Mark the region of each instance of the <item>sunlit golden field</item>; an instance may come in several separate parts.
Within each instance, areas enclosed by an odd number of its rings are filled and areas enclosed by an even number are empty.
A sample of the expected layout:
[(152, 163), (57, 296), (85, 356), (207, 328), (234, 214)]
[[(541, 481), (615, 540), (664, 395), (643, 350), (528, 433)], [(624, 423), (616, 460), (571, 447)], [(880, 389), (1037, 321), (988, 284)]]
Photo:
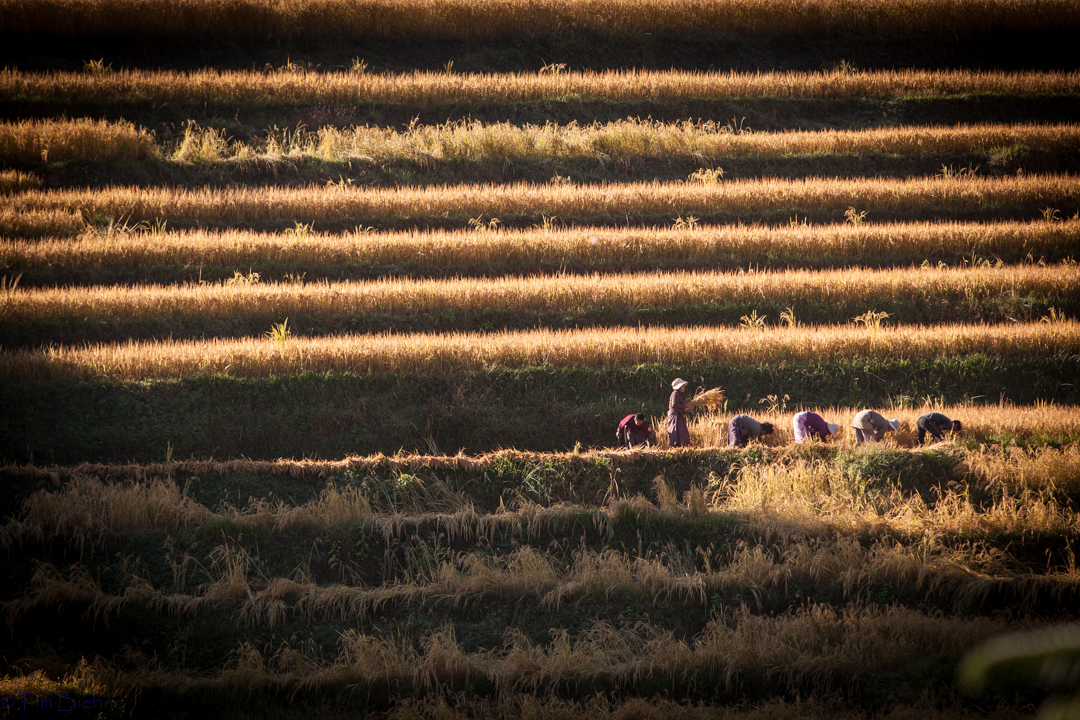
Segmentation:
[[(147, 0), (0, 0), (0, 554), (0, 716), (77, 704), (103, 717), (508, 720), (680, 719), (1021, 720), (1054, 696), (1000, 650), (1080, 647), (1080, 514), (1080, 96), (1078, 0)], [(878, 443), (857, 444), (853, 418), (868, 408), (899, 424)], [(838, 427), (825, 441), (794, 442), (793, 416), (810, 409)], [(730, 448), (728, 426), (737, 413), (774, 425), (774, 432)], [(963, 426), (920, 444), (918, 419), (935, 411)], [(688, 448), (666, 429), (686, 380)], [(635, 433), (616, 435), (639, 412), (652, 432), (648, 448)]]

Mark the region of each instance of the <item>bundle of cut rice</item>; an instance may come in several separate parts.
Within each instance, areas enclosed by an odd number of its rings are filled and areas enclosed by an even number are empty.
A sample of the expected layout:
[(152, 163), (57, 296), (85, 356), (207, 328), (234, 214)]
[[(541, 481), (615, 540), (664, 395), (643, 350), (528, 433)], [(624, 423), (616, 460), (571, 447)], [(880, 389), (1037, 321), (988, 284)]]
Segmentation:
[(695, 395), (687, 402), (689, 409), (694, 410), (709, 409), (723, 406), (726, 399), (724, 391), (719, 386), (708, 390), (703, 390), (699, 389)]

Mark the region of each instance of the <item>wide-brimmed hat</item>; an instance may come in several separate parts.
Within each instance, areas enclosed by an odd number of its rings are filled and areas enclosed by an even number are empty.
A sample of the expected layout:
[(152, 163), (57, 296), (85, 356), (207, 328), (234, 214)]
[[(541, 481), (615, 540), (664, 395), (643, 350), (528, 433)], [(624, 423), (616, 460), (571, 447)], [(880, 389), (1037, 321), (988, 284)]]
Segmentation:
[(892, 419), (888, 421), (888, 422), (893, 431), (898, 431), (900, 424), (900, 419)]
[(827, 423), (830, 434), (834, 435), (838, 434), (839, 429), (839, 425), (834, 423)]
[(672, 388), (676, 390), (688, 385), (688, 381), (684, 380), (681, 378), (676, 378), (671, 384)]

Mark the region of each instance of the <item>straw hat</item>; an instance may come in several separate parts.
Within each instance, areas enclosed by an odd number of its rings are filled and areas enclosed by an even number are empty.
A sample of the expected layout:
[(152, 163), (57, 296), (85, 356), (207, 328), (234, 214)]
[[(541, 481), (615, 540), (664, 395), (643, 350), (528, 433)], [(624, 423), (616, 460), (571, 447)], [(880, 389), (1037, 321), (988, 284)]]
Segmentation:
[(839, 425), (834, 423), (827, 423), (828, 428), (830, 432), (830, 434), (834, 435), (838, 434), (839, 429)]
[(898, 431), (900, 424), (900, 419), (892, 419), (888, 421), (888, 422), (893, 431)]
[(688, 381), (684, 380), (681, 378), (676, 378), (671, 384), (673, 389), (677, 390), (687, 385)]

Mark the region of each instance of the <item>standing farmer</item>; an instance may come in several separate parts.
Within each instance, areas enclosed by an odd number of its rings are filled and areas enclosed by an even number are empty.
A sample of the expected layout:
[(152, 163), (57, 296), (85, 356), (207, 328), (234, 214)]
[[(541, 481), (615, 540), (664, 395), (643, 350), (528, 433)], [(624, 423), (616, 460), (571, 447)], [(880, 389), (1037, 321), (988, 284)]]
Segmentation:
[(687, 447), (691, 444), (685, 417), (685, 413), (689, 409), (689, 405), (685, 402), (682, 390), (689, 382), (680, 378), (676, 378), (672, 383), (673, 391), (669, 399), (669, 408), (667, 418), (667, 429), (671, 448)]

